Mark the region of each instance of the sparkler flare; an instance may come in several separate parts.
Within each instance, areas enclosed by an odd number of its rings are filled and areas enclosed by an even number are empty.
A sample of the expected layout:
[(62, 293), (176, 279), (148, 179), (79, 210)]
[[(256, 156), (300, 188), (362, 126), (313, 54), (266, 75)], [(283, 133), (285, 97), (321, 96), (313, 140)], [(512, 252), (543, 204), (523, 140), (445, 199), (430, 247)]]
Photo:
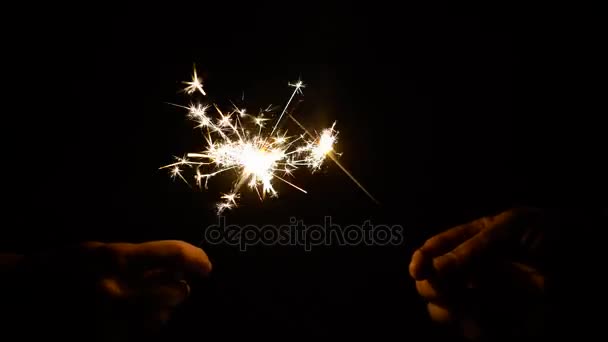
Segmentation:
[[(220, 174), (231, 174), (234, 178), (233, 185), (229, 193), (222, 194), (220, 202), (216, 204), (217, 214), (221, 215), (224, 211), (238, 207), (242, 187), (246, 185), (250, 189), (262, 200), (267, 196), (277, 197), (278, 193), (275, 187), (275, 179), (305, 193), (304, 189), (285, 179), (300, 168), (307, 168), (313, 172), (320, 169), (328, 156), (337, 163), (334, 150), (338, 133), (335, 129), (335, 123), (329, 128), (323, 129), (320, 135), (313, 135), (307, 130), (290, 114), (287, 115), (304, 131), (300, 135), (288, 136), (286, 132), (279, 134), (276, 130), (296, 94), (303, 95), (302, 90), (305, 86), (302, 81), (287, 84), (295, 88), (270, 132), (265, 131), (265, 122), (271, 120), (262, 115), (271, 111), (272, 105), (261, 111), (258, 116), (250, 114), (244, 109), (235, 107), (230, 112), (224, 112), (215, 104), (191, 104), (190, 107), (174, 105), (188, 110), (187, 116), (197, 124), (196, 128), (202, 129), (205, 135), (206, 149), (198, 153), (190, 153), (171, 164), (160, 167), (170, 169), (171, 178), (178, 177), (189, 185), (182, 173), (182, 168), (191, 168), (194, 172), (194, 181), (198, 187), (207, 189), (209, 179)], [(201, 80), (194, 69), (192, 82), (183, 82), (188, 85), (184, 90), (190, 95), (197, 91), (206, 96)], [(369, 196), (374, 199), (342, 166), (338, 164)], [(208, 113), (211, 108), (215, 109), (215, 116)]]
[(188, 94), (193, 94), (196, 90), (200, 91), (203, 95), (206, 95), (206, 93), (202, 87), (202, 82), (200, 78), (197, 75), (196, 69), (194, 69), (192, 79), (192, 81), (188, 82), (183, 82), (189, 86), (184, 89)]

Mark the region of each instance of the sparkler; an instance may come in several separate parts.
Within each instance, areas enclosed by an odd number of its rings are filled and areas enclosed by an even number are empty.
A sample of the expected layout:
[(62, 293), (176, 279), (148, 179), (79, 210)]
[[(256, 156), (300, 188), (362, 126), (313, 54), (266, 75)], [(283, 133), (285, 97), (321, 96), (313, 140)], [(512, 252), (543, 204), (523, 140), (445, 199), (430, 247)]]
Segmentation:
[[(335, 123), (330, 127), (322, 130), (320, 134), (312, 134), (291, 115), (287, 111), (292, 100), (298, 94), (303, 95), (304, 83), (300, 80), (287, 84), (294, 89), (290, 97), (269, 134), (265, 129), (267, 119), (263, 114), (270, 111), (270, 107), (262, 111), (257, 115), (251, 115), (244, 109), (234, 108), (229, 111), (223, 111), (217, 104), (193, 104), (189, 106), (173, 105), (186, 109), (188, 113), (188, 117), (196, 123), (196, 128), (202, 129), (205, 135), (206, 149), (198, 153), (189, 153), (183, 157), (176, 157), (177, 161), (160, 169), (169, 168), (172, 179), (178, 177), (189, 185), (188, 181), (183, 175), (184, 167), (193, 170), (193, 179), (198, 187), (207, 189), (209, 179), (221, 174), (230, 174), (235, 178), (230, 191), (221, 195), (221, 201), (216, 204), (217, 214), (221, 215), (224, 211), (238, 206), (238, 201), (241, 197), (241, 190), (246, 184), (262, 201), (266, 196), (277, 197), (278, 193), (274, 185), (275, 179), (305, 193), (307, 191), (287, 180), (298, 168), (307, 168), (313, 172), (320, 169), (328, 156), (371, 198), (376, 201), (337, 160), (334, 148), (337, 141), (338, 133), (335, 129)], [(278, 133), (277, 128), (286, 113), (304, 132), (294, 136), (288, 136), (286, 132)], [(191, 95), (199, 91), (203, 96), (207, 96), (195, 67), (191, 81), (186, 82), (185, 92)]]

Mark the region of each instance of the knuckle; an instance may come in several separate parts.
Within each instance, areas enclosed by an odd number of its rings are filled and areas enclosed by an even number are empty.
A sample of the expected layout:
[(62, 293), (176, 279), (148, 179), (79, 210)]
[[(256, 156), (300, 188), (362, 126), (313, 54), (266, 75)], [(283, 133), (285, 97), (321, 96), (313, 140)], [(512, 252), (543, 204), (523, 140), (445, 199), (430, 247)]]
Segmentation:
[(444, 275), (445, 274), (449, 274), (454, 272), (461, 267), (461, 256), (457, 254), (458, 252), (451, 251), (441, 256), (436, 258), (432, 260), (434, 270), (440, 274)]
[(451, 264), (457, 266), (460, 262), (461, 258), (462, 258), (464, 253), (463, 249), (456, 249), (451, 251), (450, 251), (442, 256), (441, 258), (437, 258), (444, 264)]
[(481, 230), (484, 230), (489, 228), (493, 226), (495, 222), (496, 218), (497, 217), (487, 216), (479, 219), (475, 222)]

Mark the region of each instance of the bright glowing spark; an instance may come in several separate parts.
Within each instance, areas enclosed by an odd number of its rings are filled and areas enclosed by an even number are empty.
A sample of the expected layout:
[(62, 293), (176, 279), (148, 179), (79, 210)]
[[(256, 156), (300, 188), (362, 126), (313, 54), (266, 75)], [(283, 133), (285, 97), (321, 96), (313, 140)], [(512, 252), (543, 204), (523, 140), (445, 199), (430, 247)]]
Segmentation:
[(229, 194), (226, 194), (222, 195), (222, 199), (226, 201), (226, 203), (231, 203), (235, 206), (237, 205), (236, 200), (241, 196), (237, 193), (233, 193)]
[(183, 82), (183, 83), (188, 85), (184, 90), (189, 94), (191, 94), (198, 90), (199, 91), (204, 95), (206, 96), (206, 92), (204, 90), (202, 86), (202, 79), (197, 76), (196, 68), (195, 70), (194, 68), (192, 79), (192, 81), (188, 82)]
[(325, 129), (322, 133), (318, 140), (310, 147), (311, 153), (310, 160), (310, 164), (313, 168), (317, 169), (321, 167), (321, 165), (329, 153), (333, 152), (333, 148), (336, 138), (337, 133), (334, 129), (335, 123), (334, 123), (331, 128)]
[(265, 127), (264, 126), (264, 122), (270, 119), (264, 118), (260, 116), (261, 117), (258, 117), (254, 118), (255, 124), (261, 128)]
[(288, 85), (295, 88), (292, 94), (275, 124), (271, 133), (269, 134), (271, 135), (273, 134), (290, 104), (293, 98), (298, 92), (303, 95), (301, 88), (304, 88), (305, 86), (301, 80), (298, 80), (296, 83), (292, 84), (293, 83), (288, 83)]
[[(334, 149), (338, 132), (334, 130), (335, 122), (330, 128), (324, 129), (320, 135), (314, 136), (290, 115), (305, 133), (289, 137), (285, 131), (280, 135), (273, 134), (295, 95), (300, 94), (305, 86), (301, 81), (288, 85), (295, 88), (270, 133), (264, 132), (264, 122), (270, 120), (261, 114), (257, 117), (246, 113), (246, 109), (234, 107), (233, 112), (223, 112), (216, 104), (206, 105), (197, 104), (189, 107), (179, 106), (188, 110), (188, 117), (205, 130), (206, 147), (203, 151), (196, 153), (188, 153), (184, 158), (178, 158), (176, 162), (160, 168), (171, 168), (171, 178), (179, 177), (188, 183), (182, 174), (182, 167), (189, 167), (195, 171), (194, 180), (198, 187), (207, 186), (208, 180), (221, 173), (229, 173), (235, 175), (231, 191), (222, 195), (221, 200), (216, 206), (218, 215), (237, 206), (241, 189), (245, 184), (262, 199), (267, 196), (274, 197), (279, 196), (273, 181), (277, 180), (305, 193), (304, 189), (278, 175), (293, 177), (293, 173), (300, 167), (308, 168), (314, 171), (319, 169), (328, 156), (335, 160)], [(189, 85), (185, 90), (190, 94), (198, 90), (205, 95), (195, 69), (192, 82), (184, 82)], [(240, 118), (251, 117), (251, 122), (257, 129), (249, 131)], [(217, 116), (212, 117), (207, 111), (212, 105), (216, 110)], [(263, 112), (269, 112), (272, 106), (268, 106)]]

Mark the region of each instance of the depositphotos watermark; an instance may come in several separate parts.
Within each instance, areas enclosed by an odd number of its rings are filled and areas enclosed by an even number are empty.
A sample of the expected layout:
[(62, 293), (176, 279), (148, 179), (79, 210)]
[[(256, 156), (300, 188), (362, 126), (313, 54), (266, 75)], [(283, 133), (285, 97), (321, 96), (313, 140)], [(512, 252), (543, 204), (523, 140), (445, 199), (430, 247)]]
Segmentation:
[(204, 242), (211, 244), (226, 244), (240, 247), (240, 251), (246, 251), (248, 247), (259, 245), (268, 246), (301, 246), (307, 251), (311, 251), (314, 246), (362, 246), (376, 246), (399, 245), (403, 242), (403, 227), (399, 225), (373, 225), (369, 219), (360, 225), (350, 225), (344, 226), (333, 223), (330, 216), (325, 216), (322, 224), (307, 224), (293, 217), (289, 219), (289, 224), (277, 225), (243, 225), (226, 224), (224, 217), (219, 217), (219, 222), (206, 228)]

